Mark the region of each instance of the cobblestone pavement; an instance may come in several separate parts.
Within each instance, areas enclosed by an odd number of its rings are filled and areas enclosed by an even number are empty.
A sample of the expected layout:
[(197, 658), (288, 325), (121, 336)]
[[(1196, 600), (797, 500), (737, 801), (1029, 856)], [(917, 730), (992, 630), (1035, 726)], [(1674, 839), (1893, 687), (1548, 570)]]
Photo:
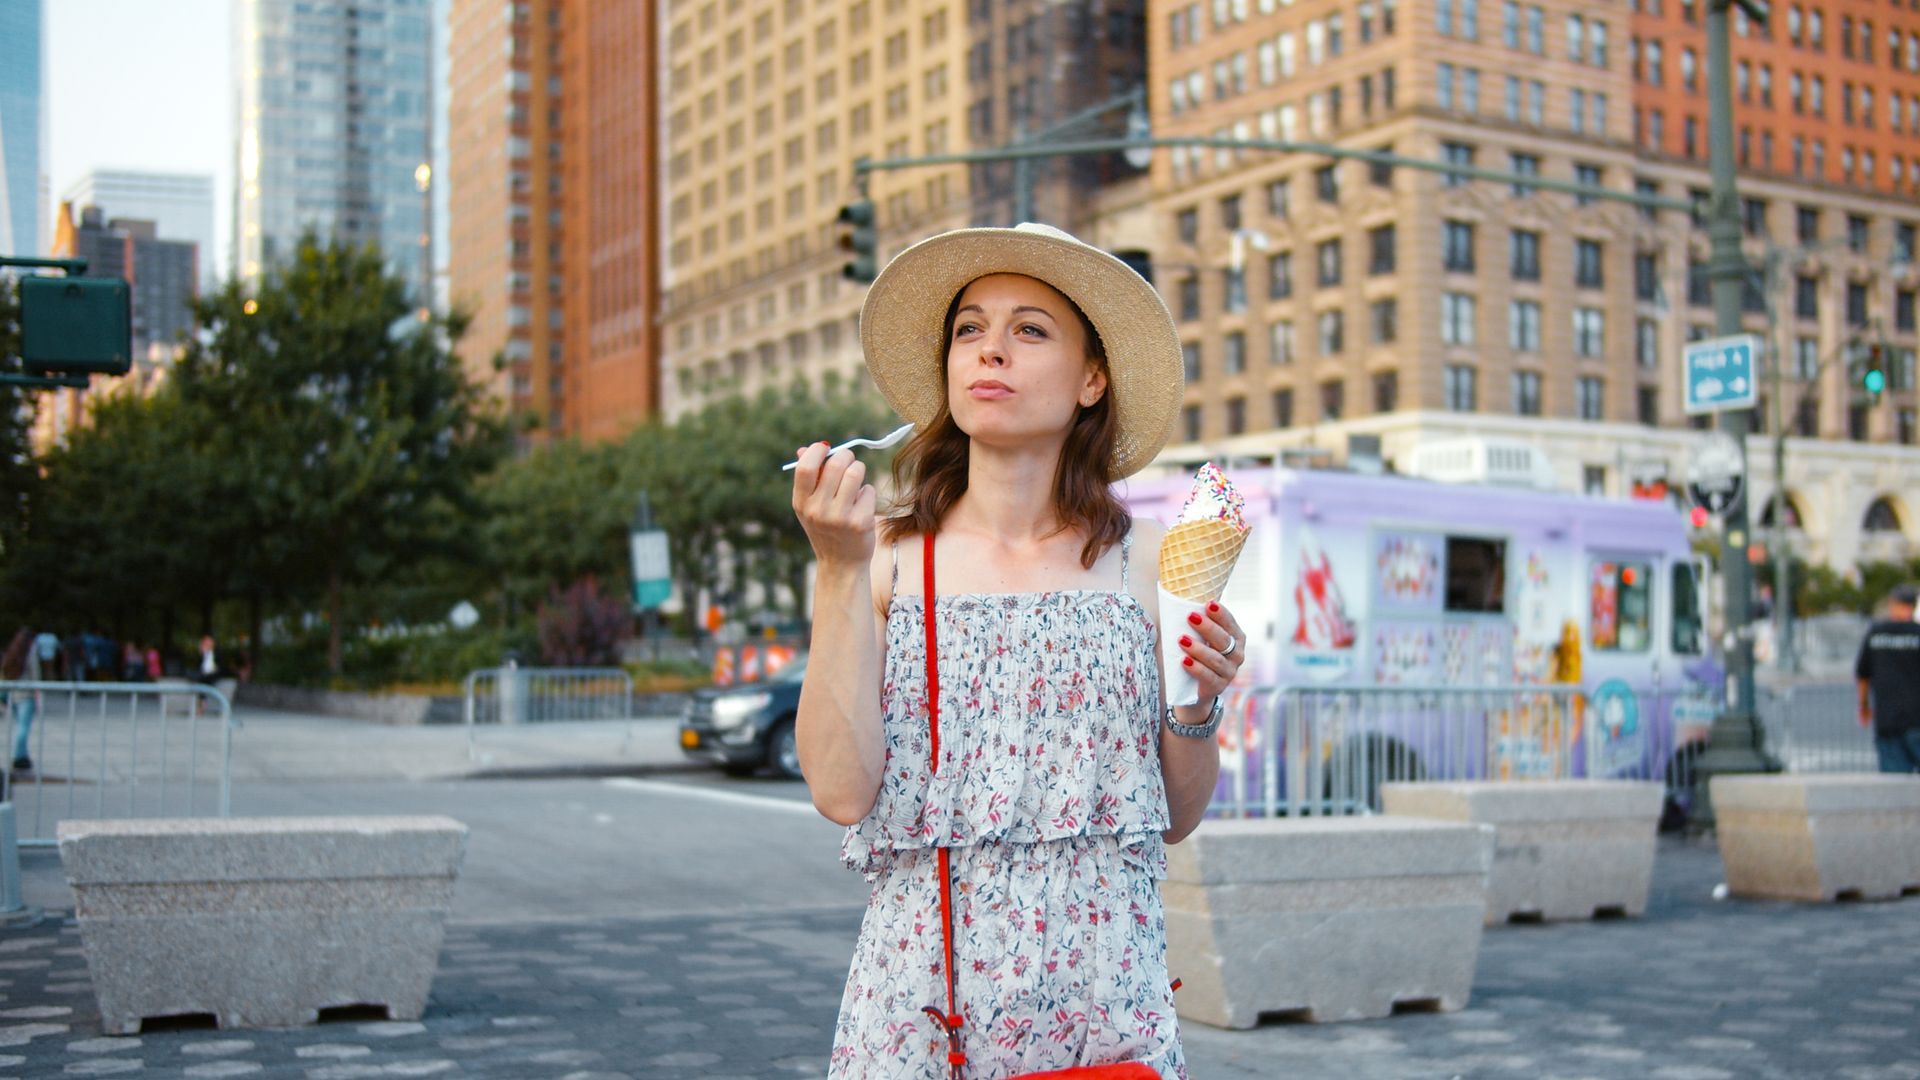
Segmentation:
[[(124, 1038), (101, 1038), (77, 931), (58, 917), (31, 928), (0, 931), (0, 1076), (369, 1077), (649, 1078), (714, 1080), (821, 1076), (859, 911), (836, 908), (775, 914), (452, 925), (428, 1013), (421, 1023), (351, 1020), (280, 1031), (175, 1030)], [(1621, 1077), (1685, 1080), (1755, 1077), (1920, 1078), (1920, 897), (1879, 904), (1810, 905), (1710, 900), (1720, 867), (1712, 848), (1666, 840), (1662, 845), (1653, 904), (1643, 919), (1498, 928), (1486, 934), (1471, 1007), (1454, 1014), (1412, 1014), (1365, 1023), (1269, 1025), (1249, 1033), (1187, 1025), (1186, 1040), (1194, 1078)]]

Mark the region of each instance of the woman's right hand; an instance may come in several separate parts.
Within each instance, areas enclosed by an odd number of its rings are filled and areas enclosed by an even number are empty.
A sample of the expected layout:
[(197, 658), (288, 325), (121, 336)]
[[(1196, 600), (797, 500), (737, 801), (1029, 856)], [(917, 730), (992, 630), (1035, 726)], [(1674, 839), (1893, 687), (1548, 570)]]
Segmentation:
[(823, 442), (801, 449), (794, 473), (793, 508), (820, 563), (863, 569), (870, 563), (876, 547), (875, 488), (865, 482), (866, 466), (848, 449), (828, 455), (828, 444)]

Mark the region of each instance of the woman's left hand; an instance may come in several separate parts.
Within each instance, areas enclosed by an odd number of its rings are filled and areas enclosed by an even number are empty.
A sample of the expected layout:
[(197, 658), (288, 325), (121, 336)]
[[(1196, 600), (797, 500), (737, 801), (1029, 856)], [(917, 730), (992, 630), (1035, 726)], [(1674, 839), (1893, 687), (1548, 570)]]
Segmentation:
[(1186, 654), (1183, 664), (1198, 682), (1200, 700), (1206, 702), (1224, 692), (1234, 681), (1245, 659), (1246, 635), (1228, 609), (1217, 602), (1208, 604), (1203, 611), (1188, 616), (1188, 628), (1178, 640)]

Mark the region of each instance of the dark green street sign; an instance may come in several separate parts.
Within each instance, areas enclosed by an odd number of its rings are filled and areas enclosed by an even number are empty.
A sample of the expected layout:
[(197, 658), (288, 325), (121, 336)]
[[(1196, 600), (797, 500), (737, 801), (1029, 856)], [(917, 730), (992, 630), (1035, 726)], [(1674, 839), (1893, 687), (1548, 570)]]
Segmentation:
[(27, 373), (124, 375), (131, 367), (130, 287), (126, 281), (116, 278), (63, 277), (24, 277), (20, 283), (21, 356)]

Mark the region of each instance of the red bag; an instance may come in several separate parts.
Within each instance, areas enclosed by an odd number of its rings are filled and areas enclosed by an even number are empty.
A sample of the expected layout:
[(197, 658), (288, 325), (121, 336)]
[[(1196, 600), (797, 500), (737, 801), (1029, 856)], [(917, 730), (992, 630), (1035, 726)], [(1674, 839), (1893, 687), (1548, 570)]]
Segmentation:
[[(949, 1043), (948, 1057), (952, 1080), (964, 1080), (962, 1072), (966, 1059), (959, 1034), (964, 1022), (957, 1006), (953, 957), (950, 861), (948, 847), (937, 848), (940, 877), (942, 938), (945, 952), (943, 963), (947, 986), (947, 1007), (944, 1012), (936, 1006), (927, 1006), (922, 1009), (942, 1030)], [(926, 643), (931, 769), (937, 773), (939, 741), (938, 710), (937, 640), (933, 614), (935, 593), (934, 564), (934, 537), (930, 532), (924, 539), (924, 585), (923, 606)], [(1108, 1065), (1086, 1066), (1019, 1075), (1011, 1080), (1159, 1080), (1159, 1073), (1142, 1062), (1128, 1062)]]

